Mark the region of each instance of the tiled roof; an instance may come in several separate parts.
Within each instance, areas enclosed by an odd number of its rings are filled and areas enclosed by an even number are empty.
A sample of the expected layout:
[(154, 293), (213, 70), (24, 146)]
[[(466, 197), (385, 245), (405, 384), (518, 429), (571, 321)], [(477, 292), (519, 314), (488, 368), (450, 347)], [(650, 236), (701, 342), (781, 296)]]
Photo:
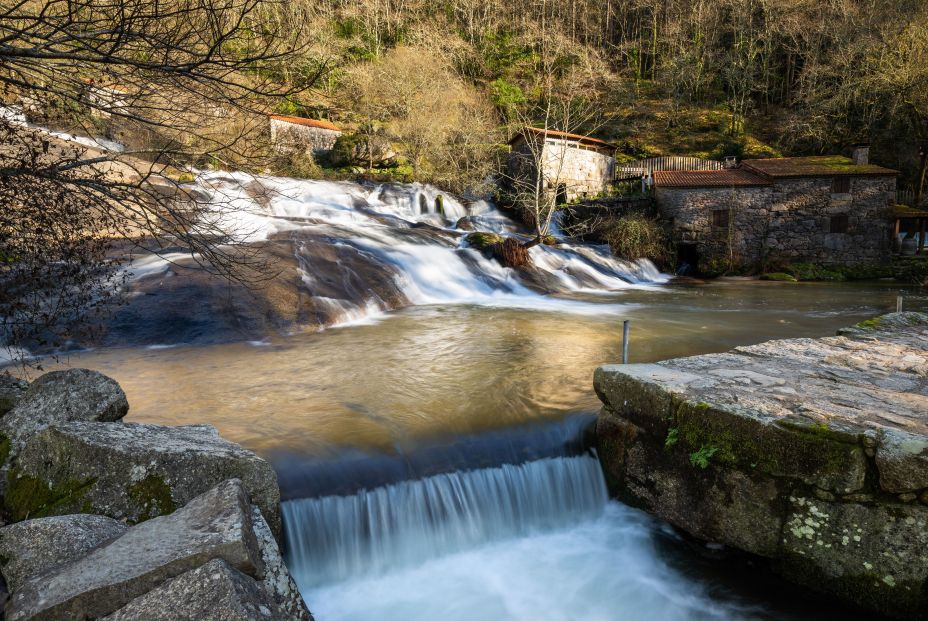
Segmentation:
[(549, 129), (545, 129), (532, 127), (526, 127), (521, 131), (512, 137), (508, 144), (512, 144), (525, 133), (531, 133), (557, 139), (574, 140), (580, 143), (605, 150), (614, 150), (617, 148), (608, 142), (587, 136)]
[(765, 159), (751, 159), (742, 161), (742, 165), (755, 171), (773, 177), (826, 177), (848, 175), (899, 175), (898, 171), (870, 164), (864, 165), (855, 165), (852, 159), (841, 156), (811, 156), (806, 157), (771, 158)]
[(653, 173), (655, 187), (672, 187), (687, 188), (749, 186), (764, 186), (772, 184), (770, 180), (745, 169), (733, 169), (714, 170), (704, 171), (657, 171)]
[(341, 131), (341, 129), (327, 121), (297, 117), (277, 115), (270, 115), (271, 119), (294, 124), (336, 131)]

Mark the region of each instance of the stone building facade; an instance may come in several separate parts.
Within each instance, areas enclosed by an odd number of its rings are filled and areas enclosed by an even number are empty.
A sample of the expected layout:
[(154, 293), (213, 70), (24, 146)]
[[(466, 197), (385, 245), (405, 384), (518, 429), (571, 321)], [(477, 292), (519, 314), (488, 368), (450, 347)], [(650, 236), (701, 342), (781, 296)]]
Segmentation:
[(317, 157), (331, 151), (342, 132), (338, 127), (327, 121), (287, 116), (271, 115), (270, 120), (270, 139), (276, 153), (285, 154), (304, 153)]
[(591, 198), (607, 192), (613, 181), (615, 173), (614, 147), (608, 143), (591, 137), (557, 131), (526, 127), (510, 141), (510, 152), (507, 163), (508, 174), (518, 186), (531, 186), (540, 174), (545, 192), (555, 195), (560, 202), (568, 202), (583, 198)]
[(892, 213), (895, 197), (897, 171), (842, 157), (816, 157), (745, 160), (735, 169), (707, 171), (656, 172), (654, 176), (655, 196), (659, 211), (671, 222), (681, 261), (699, 265), (701, 271), (712, 272), (741, 268), (755, 269), (779, 262), (811, 262), (824, 265), (850, 265), (888, 260), (892, 251)]

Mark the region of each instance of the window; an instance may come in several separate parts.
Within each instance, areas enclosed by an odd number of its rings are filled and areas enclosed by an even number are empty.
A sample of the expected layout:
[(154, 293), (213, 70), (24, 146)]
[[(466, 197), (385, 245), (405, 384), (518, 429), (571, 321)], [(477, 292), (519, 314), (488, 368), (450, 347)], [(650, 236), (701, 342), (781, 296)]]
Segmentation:
[(712, 211), (712, 226), (716, 227), (725, 228), (729, 226), (730, 219), (730, 215), (728, 209), (724, 209), (720, 210), (716, 210)]
[(832, 182), (831, 193), (835, 194), (850, 193), (850, 177), (833, 177)]
[(830, 217), (830, 233), (847, 233), (849, 225), (847, 214), (840, 214)]

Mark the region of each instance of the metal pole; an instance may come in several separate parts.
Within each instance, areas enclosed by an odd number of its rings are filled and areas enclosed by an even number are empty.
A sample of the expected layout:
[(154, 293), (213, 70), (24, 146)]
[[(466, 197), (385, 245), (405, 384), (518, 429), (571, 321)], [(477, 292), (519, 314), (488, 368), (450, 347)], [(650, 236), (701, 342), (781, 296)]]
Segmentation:
[(622, 364), (628, 364), (629, 331), (629, 320), (623, 320), (623, 334), (622, 357)]
[(899, 295), (896, 299), (896, 312), (902, 312), (903, 304), (903, 296)]

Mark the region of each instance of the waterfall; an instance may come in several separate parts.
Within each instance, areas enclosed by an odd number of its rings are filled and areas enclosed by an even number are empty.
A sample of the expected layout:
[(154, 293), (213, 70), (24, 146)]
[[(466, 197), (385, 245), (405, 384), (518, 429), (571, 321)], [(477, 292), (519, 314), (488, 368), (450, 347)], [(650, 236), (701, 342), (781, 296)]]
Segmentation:
[[(309, 318), (323, 326), (356, 323), (406, 305), (461, 304), (555, 311), (590, 315), (617, 314), (621, 306), (577, 297), (663, 283), (668, 279), (647, 260), (623, 261), (612, 256), (607, 246), (567, 243), (554, 247), (539, 245), (529, 251), (535, 268), (524, 271), (509, 269), (467, 245), (465, 227), (528, 238), (528, 231), (486, 201), (463, 202), (424, 184), (365, 184), (247, 175), (243, 173), (202, 172), (186, 189), (204, 203), (199, 225), (203, 233), (223, 237), (228, 244), (289, 243), (303, 290), (313, 301), (314, 314)], [(146, 279), (160, 278), (176, 257), (167, 256), (163, 259), (145, 257), (129, 265), (129, 274), (137, 289), (144, 291)]]
[(302, 589), (367, 574), (379, 573), (493, 541), (547, 531), (598, 516), (606, 506), (608, 496), (598, 460), (587, 454), (579, 456), (547, 458), (516, 465), (506, 464), (499, 467), (447, 473), (359, 492), (350, 496), (332, 496), (285, 501), (282, 506), (289, 567)]

